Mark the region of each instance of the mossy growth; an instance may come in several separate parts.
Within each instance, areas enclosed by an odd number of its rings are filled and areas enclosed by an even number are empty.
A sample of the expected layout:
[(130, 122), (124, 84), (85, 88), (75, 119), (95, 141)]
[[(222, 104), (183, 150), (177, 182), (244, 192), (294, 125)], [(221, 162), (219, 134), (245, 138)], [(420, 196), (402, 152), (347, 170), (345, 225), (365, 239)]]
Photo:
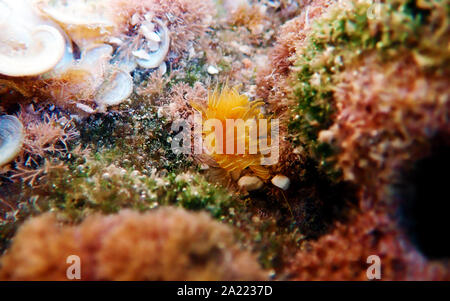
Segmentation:
[(175, 154), (171, 149), (171, 140), (174, 133), (171, 133), (170, 127), (170, 123), (166, 121), (164, 117), (159, 117), (157, 113), (158, 108), (146, 102), (137, 99), (130, 104), (123, 105), (120, 112), (111, 112), (104, 115), (96, 115), (91, 117), (80, 126), (80, 131), (82, 146), (95, 150), (95, 152), (102, 153), (102, 157), (106, 159), (120, 167), (133, 169), (145, 173), (155, 168), (161, 171), (170, 172), (178, 172), (187, 170), (192, 164), (191, 160), (187, 157), (181, 154)]
[[(280, 225), (281, 216), (259, 201), (231, 194), (223, 187), (206, 181), (203, 176), (195, 172), (179, 173), (170, 172), (165, 175), (157, 175), (155, 169), (151, 175), (146, 175), (130, 168), (124, 168), (114, 165), (111, 160), (111, 154), (106, 152), (85, 157), (73, 154), (70, 160), (66, 162), (65, 168), (51, 170), (41, 181), (39, 186), (32, 189), (24, 185), (21, 186), (22, 191), (18, 196), (19, 200), (16, 205), (20, 210), (14, 220), (0, 225), (0, 250), (6, 249), (18, 226), (28, 217), (46, 212), (55, 212), (60, 220), (69, 223), (77, 223), (93, 213), (113, 214), (124, 208), (134, 209), (142, 212), (165, 206), (177, 206), (194, 211), (206, 211), (214, 218), (235, 228), (236, 236), (244, 247), (258, 254), (261, 264), (266, 268), (276, 268), (281, 271), (286, 252), (294, 253), (302, 237), (297, 228), (289, 225)], [(265, 214), (261, 214), (264, 206), (267, 210)]]
[(151, 175), (144, 175), (135, 170), (118, 167), (110, 163), (110, 158), (99, 155), (92, 159), (88, 159), (81, 163), (82, 158), (75, 160), (70, 166), (71, 172), (56, 170), (47, 176), (40, 188), (33, 190), (37, 198), (36, 204), (44, 211), (57, 211), (71, 221), (78, 221), (93, 212), (114, 213), (124, 208), (130, 208), (142, 211), (149, 210), (162, 205), (172, 205), (179, 206), (192, 210), (207, 210), (214, 216), (220, 216), (232, 200), (231, 196), (221, 188), (205, 181), (201, 176), (189, 173), (181, 174), (170, 173), (165, 176)]
[(450, 53), (447, 49), (450, 38), (448, 23), (450, 19), (450, 9), (447, 2), (437, 0), (429, 1), (411, 0), (405, 1), (392, 0), (374, 5), (372, 1), (340, 2), (325, 15), (314, 22), (304, 46), (297, 51), (298, 56), (292, 77), (293, 93), (296, 103), (292, 109), (293, 118), (289, 125), (290, 132), (294, 137), (293, 142), (307, 150), (308, 154), (318, 159), (321, 167), (329, 171), (330, 175), (339, 176), (339, 171), (333, 169), (333, 164), (329, 157), (338, 150), (332, 146), (319, 142), (317, 138), (320, 131), (329, 128), (333, 123), (333, 116), (336, 110), (333, 95), (333, 89), (337, 75), (344, 70), (346, 66), (365, 55), (375, 52), (381, 61), (394, 60), (400, 56), (411, 56), (427, 72), (442, 72), (444, 68), (448, 68), (450, 60)]
[(192, 88), (196, 82), (203, 81), (210, 76), (207, 72), (206, 61), (204, 57), (200, 58), (197, 58), (189, 60), (185, 62), (183, 60), (182, 65), (179, 65), (177, 69), (173, 71), (173, 78), (168, 82), (167, 87), (169, 89), (178, 83), (183, 82), (189, 84)]

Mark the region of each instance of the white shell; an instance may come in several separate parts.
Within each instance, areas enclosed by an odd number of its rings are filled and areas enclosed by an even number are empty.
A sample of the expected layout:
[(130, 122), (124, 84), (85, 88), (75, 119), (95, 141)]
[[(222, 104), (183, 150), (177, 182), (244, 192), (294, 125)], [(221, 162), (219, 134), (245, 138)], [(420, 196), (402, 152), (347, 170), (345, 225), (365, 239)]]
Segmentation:
[(123, 44), (123, 42), (120, 38), (114, 37), (110, 37), (108, 40), (109, 43), (114, 45), (119, 46)]
[(170, 44), (170, 36), (169, 31), (164, 23), (160, 19), (155, 19), (155, 21), (160, 27), (159, 35), (161, 42), (158, 50), (154, 52), (150, 53), (146, 56), (141, 53), (143, 50), (141, 49), (136, 51), (140, 57), (137, 57), (135, 53), (133, 53), (137, 58), (136, 60), (138, 65), (143, 68), (147, 69), (158, 68), (165, 59), (169, 50)]
[(81, 103), (77, 103), (76, 106), (79, 109), (89, 114), (91, 114), (96, 113), (94, 112), (96, 111), (87, 105)]
[(95, 99), (96, 103), (102, 108), (117, 105), (121, 103), (130, 96), (133, 90), (133, 80), (130, 74), (120, 69), (116, 69), (108, 79), (102, 84), (97, 93)]
[(151, 58), (150, 54), (149, 54), (145, 51), (141, 49), (140, 50), (132, 51), (133, 56), (134, 56), (138, 59), (146, 60), (150, 60)]
[(244, 176), (239, 179), (238, 184), (241, 189), (245, 189), (247, 191), (251, 191), (258, 190), (263, 187), (263, 183), (258, 177), (254, 176)]
[(207, 70), (207, 72), (211, 75), (217, 75), (219, 72), (219, 70), (215, 67), (211, 65), (210, 65)]
[(164, 61), (158, 68), (158, 72), (160, 76), (163, 76), (167, 71), (167, 65)]
[(63, 56), (66, 48), (65, 40), (61, 32), (54, 27), (43, 23), (32, 15), (29, 8), (24, 7), (25, 0), (17, 0), (17, 4), (10, 1), (1, 4), (0, 9), (4, 10), (1, 14), (8, 18), (0, 21), (0, 74), (14, 77), (40, 75), (50, 70), (57, 65)]
[(289, 188), (290, 184), (290, 179), (287, 177), (283, 175), (275, 175), (277, 176), (273, 177), (271, 181), (273, 185), (283, 190), (287, 190)]
[(68, 1), (54, 0), (51, 1), (47, 0), (37, 0), (34, 5), (46, 16), (63, 25), (73, 26), (71, 27), (80, 26), (84, 26), (93, 28), (98, 27), (105, 28), (115, 26), (107, 7), (108, 3), (107, 1), (81, 0), (72, 0)]
[(15, 117), (10, 115), (0, 116), (0, 167), (12, 161), (18, 154), (21, 150), (23, 143), (24, 136), (22, 123)]
[(81, 59), (81, 64), (88, 66), (91, 66), (99, 63), (100, 62), (105, 63), (103, 62), (107, 62), (111, 59), (113, 51), (113, 47), (111, 45), (105, 44), (97, 44), (83, 52)]
[(68, 1), (62, 0), (34, 0), (32, 4), (37, 12), (39, 12), (44, 18), (52, 20), (64, 29), (70, 36), (73, 41), (81, 48), (87, 47), (93, 43), (104, 42), (116, 29), (116, 25), (113, 16), (113, 11), (108, 0), (72, 0)]
[(140, 26), (140, 31), (144, 36), (146, 39), (157, 42), (161, 42), (161, 38), (154, 32), (155, 26), (154, 24), (149, 22), (146, 22)]

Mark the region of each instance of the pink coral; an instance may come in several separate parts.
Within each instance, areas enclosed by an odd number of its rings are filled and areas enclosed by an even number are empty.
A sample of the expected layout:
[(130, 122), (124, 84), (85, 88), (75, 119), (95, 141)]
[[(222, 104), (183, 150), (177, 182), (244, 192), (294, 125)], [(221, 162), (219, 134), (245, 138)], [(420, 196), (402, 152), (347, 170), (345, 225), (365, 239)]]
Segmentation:
[(384, 199), (386, 186), (392, 183), (398, 172), (430, 153), (431, 143), (435, 136), (450, 136), (450, 127), (448, 121), (450, 110), (450, 89), (448, 83), (448, 76), (428, 74), (417, 66), (412, 58), (405, 57), (398, 61), (382, 64), (373, 56), (368, 56), (356, 63), (338, 76), (334, 94), (336, 101), (337, 112), (334, 125), (329, 129), (320, 133), (319, 139), (337, 145), (340, 150), (337, 156), (337, 164), (343, 170), (344, 178), (358, 183), (370, 190), (379, 199)]
[(302, 249), (292, 261), (290, 272), (294, 280), (332, 280), (337, 281), (348, 280), (367, 280), (366, 270), (371, 265), (367, 263), (367, 258), (372, 255), (380, 256), (381, 262), (381, 280), (450, 280), (449, 265), (444, 262), (435, 262), (426, 260), (408, 241), (396, 225), (382, 212), (370, 211), (356, 217), (348, 224), (339, 223), (334, 231), (313, 242), (305, 244)]
[(182, 209), (165, 208), (144, 214), (125, 210), (114, 216), (91, 216), (78, 226), (64, 226), (59, 224), (54, 215), (48, 214), (30, 220), (24, 224), (17, 234), (11, 247), (1, 259), (0, 280), (66, 280), (67, 256), (76, 255), (81, 259), (81, 280), (264, 280), (267, 276), (252, 255), (239, 249), (235, 243), (231, 229), (214, 221), (205, 213), (190, 213)]

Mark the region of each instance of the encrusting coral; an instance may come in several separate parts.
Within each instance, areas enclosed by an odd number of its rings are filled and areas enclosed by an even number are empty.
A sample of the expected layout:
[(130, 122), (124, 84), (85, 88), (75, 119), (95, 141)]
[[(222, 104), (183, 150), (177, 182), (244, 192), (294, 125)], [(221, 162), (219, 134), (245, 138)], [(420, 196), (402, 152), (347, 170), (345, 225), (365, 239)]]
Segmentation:
[(77, 226), (68, 226), (60, 225), (54, 215), (48, 214), (29, 220), (19, 231), (9, 251), (1, 258), (0, 279), (5, 280), (67, 280), (66, 271), (68, 267), (66, 260), (69, 255), (78, 255), (81, 261), (81, 280), (265, 280), (267, 276), (250, 253), (241, 250), (234, 242), (232, 232), (229, 228), (214, 221), (204, 213), (191, 214), (183, 210), (169, 207), (145, 214), (141, 214), (130, 211), (123, 211), (116, 215), (108, 216), (93, 215)]

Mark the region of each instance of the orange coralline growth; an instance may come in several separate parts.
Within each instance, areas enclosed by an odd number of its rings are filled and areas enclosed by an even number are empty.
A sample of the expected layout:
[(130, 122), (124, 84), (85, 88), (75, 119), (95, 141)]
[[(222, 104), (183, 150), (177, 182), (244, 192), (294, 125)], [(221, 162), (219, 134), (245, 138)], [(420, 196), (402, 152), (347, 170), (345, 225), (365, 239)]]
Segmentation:
[(11, 91), (15, 91), (17, 95), (5, 101), (5, 105), (20, 103), (27, 103), (32, 97), (34, 101), (38, 100), (42, 103), (50, 103), (69, 111), (75, 111), (81, 114), (87, 113), (77, 108), (77, 104), (81, 104), (84, 106), (95, 107), (94, 97), (96, 91), (104, 79), (105, 75), (106, 66), (104, 62), (95, 64), (87, 66), (75, 66), (59, 74), (55, 74), (50, 78), (39, 77), (29, 78), (10, 78), (4, 79), (0, 78), (0, 85), (3, 84)]
[(22, 108), (18, 115), (18, 119), (24, 124), (25, 137), (24, 142), (24, 150), (26, 152), (34, 157), (44, 158), (48, 153), (63, 152), (68, 150), (67, 145), (68, 141), (72, 140), (78, 136), (78, 132), (74, 128), (70, 120), (65, 117), (60, 117), (55, 114), (44, 113), (42, 118), (40, 112), (36, 112), (31, 108)]
[(48, 214), (29, 220), (20, 228), (11, 247), (1, 259), (0, 280), (67, 280), (66, 271), (70, 264), (65, 263), (69, 255), (79, 256), (81, 263), (81, 280), (246, 280), (263, 280), (268, 277), (252, 256), (235, 245), (231, 228), (214, 221), (205, 213), (190, 213), (182, 209), (168, 207), (144, 214), (125, 210), (116, 215), (108, 216), (93, 215), (77, 226), (68, 226), (59, 224), (55, 216)]
[[(264, 119), (261, 109), (263, 103), (257, 101), (251, 102), (247, 96), (238, 92), (236, 88), (229, 88), (226, 86), (221, 91), (215, 90), (209, 94), (207, 106), (203, 106), (193, 102), (193, 107), (202, 113), (204, 148), (212, 157), (219, 166), (231, 174), (233, 178), (237, 178), (244, 169), (249, 168), (259, 177), (265, 180), (269, 179), (269, 171), (260, 165), (267, 148), (262, 149), (261, 145), (270, 146), (270, 125), (268, 121), (266, 133), (261, 132), (259, 126), (259, 120)], [(219, 121), (222, 127), (222, 131), (216, 129), (213, 120)], [(227, 149), (230, 145), (234, 146), (234, 150)], [(239, 149), (238, 145), (242, 145), (243, 149)], [(252, 134), (252, 130), (254, 130), (256, 135)], [(231, 122), (236, 123), (233, 126)], [(247, 128), (245, 124), (249, 125)]]
[(235, 10), (231, 12), (230, 20), (229, 21), (231, 25), (238, 26), (245, 26), (250, 30), (252, 34), (259, 34), (263, 31), (264, 27), (266, 21), (267, 22), (268, 17), (265, 12), (261, 6), (255, 4), (251, 5), (245, 2), (238, 6)]
[(3, 167), (0, 174), (3, 174), (13, 180), (21, 180), (33, 185), (41, 175), (48, 173), (50, 169), (57, 168), (66, 168), (61, 164), (55, 164), (49, 160), (50, 157), (68, 152), (68, 143), (78, 137), (79, 133), (75, 128), (73, 121), (61, 114), (56, 113), (50, 114), (46, 112), (44, 113), (39, 110), (35, 110), (33, 106), (22, 106), (17, 116), (24, 127), (24, 137), (22, 150), (13, 163)]
[(373, 56), (367, 56), (359, 62), (356, 62), (336, 78), (335, 96), (337, 111), (335, 123), (330, 129), (320, 132), (319, 140), (337, 145), (340, 150), (336, 157), (338, 166), (343, 170), (344, 179), (356, 182), (371, 190), (381, 200), (385, 191), (385, 185), (391, 183), (397, 172), (429, 153), (433, 138), (437, 136), (449, 137), (450, 131), (448, 120), (450, 109), (450, 87), (448, 83), (448, 75), (437, 75), (426, 73), (412, 59), (406, 56), (400, 60), (389, 63), (381, 63)]
[(193, 111), (190, 103), (204, 104), (208, 98), (208, 91), (205, 87), (201, 82), (196, 82), (192, 88), (188, 83), (181, 82), (174, 85), (171, 89), (168, 97), (164, 100), (162, 106), (167, 110), (165, 110), (171, 119), (175, 120), (180, 118), (188, 121), (188, 123), (193, 125)]
[(303, 247), (292, 262), (290, 273), (294, 280), (318, 281), (322, 280), (331, 281), (362, 281), (367, 280), (367, 270), (373, 262), (367, 263), (367, 258), (372, 255), (380, 256), (381, 264), (381, 280), (449, 280), (448, 263), (428, 261), (415, 249), (409, 244), (394, 222), (390, 220), (385, 214), (370, 211), (358, 216), (349, 224), (338, 224), (334, 231)]

